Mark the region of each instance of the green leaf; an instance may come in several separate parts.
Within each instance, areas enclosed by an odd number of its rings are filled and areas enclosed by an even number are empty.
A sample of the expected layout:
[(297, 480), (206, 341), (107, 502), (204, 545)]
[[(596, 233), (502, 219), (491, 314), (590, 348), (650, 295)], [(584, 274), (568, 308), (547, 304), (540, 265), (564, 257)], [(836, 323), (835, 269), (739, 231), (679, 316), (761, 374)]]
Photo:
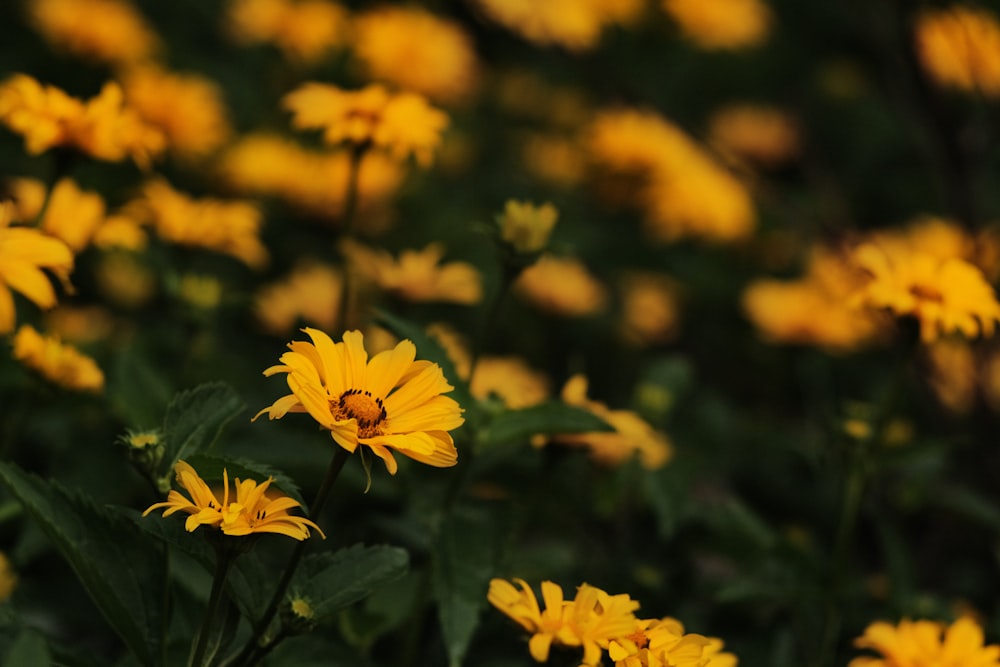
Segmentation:
[(480, 611), (485, 605), (489, 582), (497, 571), (498, 561), (509, 527), (509, 515), (503, 508), (479, 504), (456, 507), (444, 522), (437, 542), (433, 561), (434, 591), (438, 601), (441, 626), (450, 667), (461, 665), (479, 620)]
[(177, 394), (169, 405), (164, 419), (165, 451), (160, 465), (159, 476), (169, 478), (177, 461), (209, 449), (218, 437), (225, 424), (245, 409), (245, 405), (234, 389), (225, 383), (216, 382), (204, 384)]
[(162, 642), (165, 559), (163, 550), (145, 534), (136, 530), (128, 518), (108, 508), (100, 508), (81, 494), (64, 489), (55, 482), (47, 481), (7, 463), (0, 463), (0, 478), (37, 521), (73, 569), (82, 584), (110, 624), (144, 665), (158, 662)]
[(482, 428), (478, 432), (477, 442), (485, 447), (517, 441), (524, 441), (537, 434), (575, 433), (586, 432), (606, 432), (614, 430), (606, 422), (587, 410), (556, 401), (551, 401), (531, 407), (499, 413)]
[(134, 429), (141, 430), (154, 428), (161, 422), (164, 411), (170, 401), (173, 389), (160, 373), (148, 363), (138, 350), (136, 344), (123, 349), (116, 355), (108, 378), (107, 395), (116, 412), (121, 415), (124, 422)]
[(44, 637), (36, 631), (26, 628), (18, 634), (7, 653), (3, 664), (7, 667), (39, 666), (52, 664), (52, 659)]
[(369, 546), (359, 544), (333, 552), (325, 552), (306, 556), (298, 569), (287, 594), (288, 599), (302, 598), (308, 602), (313, 611), (315, 622), (327, 621), (338, 611), (366, 597), (379, 587), (403, 576), (407, 571), (409, 564), (408, 553), (401, 548), (383, 545)]

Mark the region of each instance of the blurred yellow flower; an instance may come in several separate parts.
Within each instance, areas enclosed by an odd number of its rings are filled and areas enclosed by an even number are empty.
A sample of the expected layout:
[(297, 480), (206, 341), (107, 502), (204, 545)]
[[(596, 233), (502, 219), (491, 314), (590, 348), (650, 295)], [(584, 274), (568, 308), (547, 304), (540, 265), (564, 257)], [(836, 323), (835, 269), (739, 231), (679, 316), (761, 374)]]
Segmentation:
[(383, 6), (366, 11), (355, 17), (353, 24), (353, 45), (355, 54), (367, 78), (390, 83), (407, 90), (411, 90), (443, 103), (462, 101), (471, 93), (476, 83), (477, 65), (475, 50), (470, 38), (459, 24), (441, 17), (417, 5)]
[(970, 617), (962, 617), (950, 625), (935, 621), (902, 619), (896, 626), (884, 621), (875, 621), (867, 627), (863, 635), (854, 641), (857, 648), (870, 649), (881, 654), (882, 658), (864, 657), (853, 658), (847, 667), (990, 667), (1000, 667), (1000, 646), (992, 645), (984, 646), (984, 636), (982, 628)]
[(18, 578), (16, 573), (10, 560), (4, 552), (0, 552), (0, 602), (4, 602), (10, 599), (18, 582)]
[(216, 83), (198, 74), (170, 72), (158, 66), (148, 64), (129, 68), (120, 77), (126, 101), (146, 122), (162, 131), (165, 135), (169, 149), (179, 156), (186, 158), (197, 158), (213, 152), (226, 141), (231, 132), (221, 89)]
[(33, 0), (26, 4), (29, 20), (51, 46), (91, 61), (119, 65), (149, 59), (160, 47), (159, 39), (144, 17), (131, 2), (120, 0)]
[(434, 154), (441, 142), (441, 133), (450, 121), (445, 113), (429, 105), (423, 96), (408, 92), (393, 94), (381, 85), (373, 84), (358, 91), (346, 91), (328, 84), (308, 82), (285, 96), (282, 102), (284, 107), (293, 113), (292, 126), (296, 129), (322, 129), (324, 141), (330, 145), (349, 144), (359, 151), (371, 146), (384, 149), (398, 159), (405, 159), (412, 153), (419, 164), (426, 167), (431, 164)]
[(497, 217), (501, 240), (511, 246), (518, 253), (537, 253), (544, 249), (556, 223), (558, 211), (550, 202), (539, 206), (531, 203), (507, 200), (503, 213)]
[(384, 250), (369, 247), (345, 237), (340, 246), (351, 270), (368, 282), (373, 283), (385, 292), (407, 301), (422, 302), (446, 302), (464, 304), (475, 304), (481, 300), (483, 293), (481, 277), (477, 269), (470, 264), (460, 261), (441, 263), (445, 247), (440, 243), (433, 243), (420, 250), (403, 250), (396, 259)]
[(522, 161), (525, 171), (545, 184), (568, 189), (578, 185), (584, 177), (586, 156), (575, 139), (563, 136), (535, 133), (525, 137), (522, 146)]
[(680, 316), (678, 301), (678, 286), (674, 281), (660, 274), (645, 271), (628, 273), (622, 280), (621, 313), (620, 329), (625, 340), (635, 345), (646, 346), (661, 344), (669, 341), (678, 334)]
[(231, 0), (226, 10), (224, 19), (227, 31), (236, 42), (245, 44), (264, 43), (274, 44), (289, 61), (305, 64), (315, 64), (345, 43), (349, 29), (349, 14), (340, 4), (326, 0)]
[(67, 389), (89, 392), (101, 392), (104, 387), (104, 375), (95, 361), (79, 352), (75, 347), (64, 344), (54, 337), (44, 336), (29, 325), (22, 325), (15, 334), (13, 340), (13, 356), (25, 366), (37, 372), (48, 381)]
[(383, 461), (391, 475), (399, 469), (392, 450), (435, 468), (455, 466), (458, 454), (449, 431), (463, 425), (462, 409), (455, 400), (444, 395), (453, 389), (437, 364), (416, 359), (416, 348), (410, 340), (401, 341), (394, 348), (369, 358), (360, 331), (347, 331), (341, 343), (334, 343), (327, 334), (315, 329), (304, 328), (313, 342), (293, 341), (280, 359), (281, 363), (263, 371), (266, 376), (285, 373), (292, 393), (282, 397), (256, 414), (254, 419), (266, 413), (271, 420), (282, 418), (287, 412), (306, 412), (330, 433), (337, 445), (352, 453), (362, 444)]
[[(224, 152), (218, 166), (220, 177), (231, 187), (243, 193), (278, 197), (312, 215), (328, 218), (342, 217), (351, 159), (345, 152), (325, 153), (307, 150), (288, 140), (275, 136), (253, 133), (243, 138)], [(358, 169), (357, 194), (359, 211), (365, 211), (366, 219), (373, 220), (373, 207), (381, 204), (396, 191), (402, 180), (402, 170), (397, 162), (382, 154), (367, 152), (362, 158)]]
[(922, 342), (931, 343), (941, 335), (957, 331), (970, 338), (982, 334), (987, 337), (992, 336), (1000, 316), (1000, 307), (993, 290), (978, 268), (961, 259), (940, 259), (930, 254), (910, 250), (899, 244), (882, 244), (873, 242), (864, 244), (855, 250), (853, 258), (856, 264), (870, 275), (869, 281), (863, 285), (854, 298), (855, 303), (877, 309), (887, 309), (898, 316), (914, 316), (919, 322)]
[(514, 288), (521, 296), (540, 309), (561, 316), (576, 317), (593, 315), (605, 309), (608, 299), (607, 289), (578, 259), (544, 254), (536, 263), (525, 269), (514, 283)]
[[(486, 399), (492, 396), (498, 397), (508, 409), (521, 409), (542, 403), (550, 396), (549, 380), (546, 375), (532, 368), (522, 359), (517, 357), (483, 356), (478, 359), (470, 385), (470, 392), (476, 399)], [(466, 363), (466, 374), (469, 367)]]
[(636, 413), (626, 410), (613, 410), (601, 403), (587, 398), (587, 379), (579, 374), (569, 378), (562, 391), (562, 398), (565, 403), (586, 409), (609, 424), (614, 430), (609, 432), (569, 433), (555, 435), (552, 439), (555, 443), (586, 447), (597, 461), (606, 465), (619, 465), (627, 461), (637, 454), (643, 467), (651, 470), (664, 466), (673, 456), (673, 446), (666, 435), (652, 427)]
[(333, 267), (318, 262), (300, 261), (283, 280), (260, 288), (254, 300), (254, 313), (264, 329), (269, 333), (282, 336), (287, 335), (300, 323), (326, 330), (332, 330), (336, 327), (338, 311), (343, 289), (343, 281), (340, 272)]
[(739, 49), (756, 45), (765, 39), (771, 27), (772, 15), (766, 3), (761, 0), (662, 0), (663, 8), (679, 26), (684, 36), (699, 48), (707, 50)]
[(572, 51), (582, 51), (594, 48), (599, 42), (602, 30), (608, 25), (614, 23), (628, 25), (638, 18), (644, 7), (642, 0), (549, 0), (545, 2), (536, 2), (532, 0), (475, 0), (477, 4), (488, 17), (531, 42), (541, 45), (555, 44)]
[(106, 307), (97, 305), (83, 306), (74, 306), (60, 305), (47, 312), (44, 318), (45, 328), (61, 340), (69, 342), (75, 345), (89, 345), (109, 340), (115, 331), (117, 324)]
[(92, 240), (94, 246), (103, 250), (118, 249), (133, 251), (140, 251), (146, 248), (148, 241), (146, 230), (136, 218), (126, 213), (108, 215), (104, 221), (95, 231)]
[[(62, 178), (52, 188), (40, 227), (42, 231), (65, 242), (74, 253), (78, 253), (89, 244), (96, 231), (105, 221), (105, 202), (97, 192), (82, 191), (72, 179)], [(34, 221), (42, 211), (42, 207), (45, 200), (45, 185), (36, 179), (14, 179), (9, 186), (16, 205), (16, 216), (18, 220), (26, 222)]]
[(14, 213), (13, 204), (0, 202), (0, 335), (14, 331), (16, 316), (15, 303), (11, 290), (21, 293), (39, 307), (45, 309), (52, 308), (57, 302), (56, 293), (42, 269), (49, 269), (66, 284), (74, 263), (73, 253), (64, 242), (31, 228), (10, 226)]
[(799, 131), (797, 122), (788, 114), (775, 108), (760, 105), (738, 104), (722, 108), (713, 113), (709, 120), (708, 143), (719, 152), (727, 156), (770, 168), (779, 166), (794, 158), (799, 150)]
[(920, 63), (933, 81), (942, 86), (990, 96), (1000, 95), (1000, 26), (995, 15), (986, 9), (956, 4), (946, 8), (922, 11), (918, 16), (914, 28), (915, 46)]
[(268, 493), (273, 477), (262, 483), (251, 480), (235, 479), (235, 499), (231, 499), (227, 469), (223, 469), (223, 498), (220, 503), (217, 495), (189, 464), (179, 460), (175, 466), (176, 479), (179, 485), (189, 493), (190, 498), (175, 490), (171, 489), (165, 502), (155, 503), (143, 512), (143, 517), (158, 509), (165, 509), (162, 516), (166, 517), (177, 512), (183, 512), (189, 515), (185, 523), (185, 530), (192, 532), (202, 525), (218, 528), (223, 534), (233, 536), (244, 536), (256, 533), (272, 533), (285, 535), (300, 541), (310, 537), (310, 528), (315, 530), (325, 539), (323, 532), (314, 522), (306, 518), (289, 514), (289, 510), (300, 506), (299, 502), (283, 494)]
[(185, 273), (179, 278), (176, 288), (177, 296), (184, 302), (197, 310), (210, 311), (218, 307), (222, 301), (224, 285), (217, 277), (205, 274)]
[(115, 162), (130, 157), (140, 168), (147, 169), (153, 159), (165, 149), (166, 141), (163, 132), (141, 120), (135, 110), (125, 106), (122, 90), (116, 82), (107, 82), (98, 95), (85, 103), (52, 86), (44, 86), (34, 79), (23, 74), (15, 74), (0, 84), (0, 121), (15, 132), (24, 136), (26, 151), (34, 156), (56, 146), (70, 146), (96, 159)]
[(94, 278), (102, 296), (113, 304), (126, 308), (136, 308), (146, 303), (154, 296), (157, 286), (157, 275), (143, 257), (131, 252), (116, 250), (101, 254), (94, 270)]
[(263, 267), (268, 262), (268, 251), (259, 238), (261, 215), (259, 208), (251, 202), (238, 200), (230, 201), (211, 198), (194, 199), (176, 190), (163, 179), (154, 179), (143, 185), (141, 198), (135, 202), (136, 211), (144, 221), (151, 225), (162, 239), (175, 244), (201, 248), (231, 256), (255, 269)]
[[(927, 370), (927, 381), (937, 401), (949, 412), (960, 415), (968, 414), (975, 405), (977, 385), (977, 361), (969, 342), (960, 338), (949, 337), (939, 339), (924, 348)], [(984, 371), (989, 369), (986, 363)]]

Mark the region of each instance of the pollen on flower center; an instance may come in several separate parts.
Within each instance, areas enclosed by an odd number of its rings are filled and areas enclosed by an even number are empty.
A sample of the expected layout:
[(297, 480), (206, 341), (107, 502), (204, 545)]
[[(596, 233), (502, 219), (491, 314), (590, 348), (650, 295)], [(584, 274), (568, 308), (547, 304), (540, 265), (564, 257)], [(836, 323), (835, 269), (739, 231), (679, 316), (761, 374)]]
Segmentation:
[(382, 426), (387, 418), (387, 414), (381, 398), (373, 396), (370, 391), (358, 389), (350, 389), (341, 394), (338, 400), (331, 402), (331, 408), (335, 417), (338, 421), (352, 419), (357, 420), (358, 437), (367, 438), (382, 434)]

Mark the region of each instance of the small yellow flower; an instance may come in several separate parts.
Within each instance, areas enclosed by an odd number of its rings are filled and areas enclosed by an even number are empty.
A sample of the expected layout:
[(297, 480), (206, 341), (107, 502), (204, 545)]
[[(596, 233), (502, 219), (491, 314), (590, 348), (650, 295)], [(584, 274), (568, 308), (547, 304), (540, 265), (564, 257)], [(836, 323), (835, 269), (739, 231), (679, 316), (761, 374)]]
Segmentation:
[(777, 109), (760, 105), (740, 104), (723, 108), (713, 113), (709, 121), (708, 143), (725, 155), (747, 160), (753, 163), (772, 168), (787, 162), (796, 156), (799, 149), (799, 132), (797, 124), (790, 115)]
[(625, 339), (634, 345), (645, 346), (659, 344), (669, 341), (677, 334), (679, 328), (680, 312), (678, 301), (678, 287), (675, 282), (665, 276), (651, 272), (632, 272), (622, 279), (622, 314), (620, 328)]
[(992, 645), (984, 646), (984, 636), (982, 628), (968, 616), (957, 620), (949, 626), (943, 623), (926, 620), (911, 621), (905, 618), (896, 625), (883, 621), (877, 621), (868, 626), (863, 635), (855, 640), (855, 645), (859, 648), (871, 649), (881, 654), (881, 658), (859, 657), (852, 660), (848, 667), (969, 667), (1000, 667), (1000, 646)]
[(495, 578), (490, 583), (487, 598), (492, 605), (519, 624), (533, 636), (529, 641), (529, 652), (536, 661), (541, 662), (547, 661), (552, 643), (563, 645), (580, 645), (579, 641), (565, 630), (563, 591), (558, 585), (550, 581), (542, 581), (541, 589), (546, 608), (542, 612), (532, 589), (524, 580), (518, 579), (513, 580), (520, 586), (520, 591), (507, 581)]
[(343, 290), (343, 281), (340, 271), (328, 265), (314, 262), (301, 262), (293, 268), (291, 273), (279, 282), (260, 288), (254, 300), (254, 313), (266, 332), (283, 336), (291, 332), (299, 322), (325, 330), (333, 330), (337, 323), (338, 312)]
[(589, 272), (583, 263), (574, 258), (543, 255), (537, 262), (523, 271), (515, 283), (516, 291), (538, 308), (561, 316), (576, 317), (593, 315), (604, 309), (608, 299), (607, 288)]
[(917, 53), (921, 64), (931, 78), (939, 85), (969, 92), (977, 92), (990, 97), (1000, 95), (1000, 26), (995, 15), (987, 10), (958, 4), (943, 9), (922, 11), (918, 16), (914, 29), (914, 35)]
[(285, 495), (267, 494), (272, 478), (261, 483), (251, 480), (235, 479), (235, 498), (231, 497), (227, 470), (223, 470), (223, 498), (221, 502), (212, 490), (190, 465), (183, 461), (178, 461), (175, 467), (176, 479), (180, 486), (190, 494), (190, 499), (174, 489), (170, 490), (166, 501), (154, 504), (143, 512), (143, 517), (158, 509), (164, 509), (163, 516), (168, 516), (179, 511), (189, 515), (185, 523), (185, 530), (192, 532), (202, 525), (218, 528), (223, 534), (233, 536), (244, 536), (256, 533), (273, 533), (285, 535), (300, 541), (310, 537), (310, 528), (314, 529), (325, 539), (323, 532), (314, 522), (306, 518), (289, 514), (289, 510), (300, 507), (299, 502)]
[(285, 96), (282, 105), (293, 114), (292, 124), (295, 129), (322, 129), (325, 142), (330, 145), (348, 144), (360, 150), (370, 145), (384, 149), (398, 159), (404, 159), (412, 153), (421, 166), (429, 166), (441, 141), (441, 134), (449, 121), (445, 113), (429, 105), (423, 96), (408, 92), (393, 94), (381, 85), (373, 84), (358, 91), (345, 91), (329, 84), (308, 82)]
[(386, 251), (368, 247), (349, 239), (345, 239), (340, 245), (351, 269), (366, 280), (372, 282), (384, 291), (407, 301), (420, 302), (444, 302), (464, 304), (476, 304), (482, 299), (482, 282), (479, 272), (470, 264), (460, 261), (441, 263), (445, 248), (439, 243), (430, 244), (422, 250), (403, 250), (396, 259)]
[(270, 419), (279, 419), (289, 412), (306, 412), (330, 433), (337, 445), (352, 453), (362, 444), (383, 461), (391, 475), (396, 473), (398, 465), (393, 455), (393, 450), (420, 462), (437, 467), (450, 467), (457, 463), (457, 451), (449, 432), (464, 423), (459, 404), (444, 394), (452, 390), (438, 365), (416, 359), (416, 347), (407, 339), (392, 349), (368, 358), (361, 331), (347, 331), (341, 343), (335, 343), (320, 330), (304, 328), (313, 342), (297, 341), (289, 343), (290, 350), (281, 356), (281, 364), (264, 370), (266, 376), (285, 373), (291, 394), (282, 397), (256, 415), (254, 419), (266, 413)]
[[(105, 221), (105, 202), (98, 193), (82, 190), (72, 179), (62, 178), (53, 186), (40, 226), (42, 231), (65, 242), (74, 253), (79, 253), (89, 244), (96, 231)], [(17, 218), (24, 222), (34, 221), (41, 212), (45, 196), (45, 185), (34, 179), (15, 179), (11, 184), (11, 191), (17, 206)]]
[(483, 356), (478, 359), (469, 389), (473, 396), (479, 399), (485, 399), (495, 395), (510, 409), (520, 409), (543, 403), (549, 396), (549, 380), (546, 375), (532, 368), (522, 358), (516, 357)]
[(225, 17), (227, 30), (236, 42), (247, 44), (260, 43), (270, 43), (275, 45), (289, 61), (304, 64), (312, 64), (320, 61), (335, 49), (344, 45), (349, 27), (349, 18), (347, 10), (339, 4), (325, 0), (235, 0), (229, 4)]
[(700, 48), (706, 50), (739, 49), (756, 45), (763, 41), (769, 32), (772, 19), (771, 12), (762, 0), (712, 0), (708, 2), (701, 0), (662, 0), (663, 8), (678, 24), (684, 36)]
[(532, 0), (475, 0), (488, 17), (534, 43), (541, 45), (555, 44), (572, 51), (584, 51), (594, 48), (599, 41), (603, 28), (613, 23), (627, 24), (633, 22), (643, 10), (643, 3), (636, 0), (549, 0), (545, 2), (536, 2)]
[(52, 308), (57, 302), (56, 293), (42, 269), (48, 269), (54, 272), (64, 283), (68, 283), (68, 276), (73, 267), (74, 260), (72, 252), (66, 244), (35, 229), (9, 226), (14, 214), (14, 206), (9, 203), (0, 203), (0, 335), (14, 330), (16, 318), (15, 305), (11, 290), (18, 291), (42, 309)]
[(503, 214), (497, 218), (501, 240), (508, 244), (520, 253), (538, 253), (545, 247), (556, 223), (558, 212), (550, 202), (537, 206), (531, 203), (507, 200)]
[(121, 65), (146, 59), (153, 55), (160, 47), (159, 39), (143, 16), (131, 2), (120, 0), (34, 0), (27, 4), (29, 18), (34, 26), (53, 47), (96, 62)]
[(22, 325), (13, 338), (13, 356), (27, 367), (34, 370), (51, 382), (67, 389), (90, 392), (101, 392), (104, 387), (104, 374), (94, 360), (82, 354), (74, 347), (62, 343), (52, 337), (44, 336), (29, 325)]

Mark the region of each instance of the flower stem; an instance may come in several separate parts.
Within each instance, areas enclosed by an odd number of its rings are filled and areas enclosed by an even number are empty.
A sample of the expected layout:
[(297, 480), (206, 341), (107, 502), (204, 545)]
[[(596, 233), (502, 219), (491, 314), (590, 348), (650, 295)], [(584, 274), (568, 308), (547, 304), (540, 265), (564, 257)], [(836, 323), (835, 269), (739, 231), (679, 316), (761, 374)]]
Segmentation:
[(228, 549), (222, 548), (217, 550), (217, 561), (211, 590), (206, 611), (189, 663), (190, 667), (202, 667), (206, 664), (205, 655), (212, 629), (224, 589), (225, 582), (231, 565), (235, 558), (235, 553)]
[[(262, 642), (298, 567), (305, 552), (306, 540), (300, 540), (291, 555), (280, 580), (264, 613), (256, 624), (252, 635), (236, 658), (226, 663), (238, 666), (253, 665), (267, 654), (269, 646), (283, 638), (280, 634), (275, 638)], [(331, 461), (325, 477), (309, 509), (309, 518), (315, 522), (318, 518), (333, 485), (344, 466), (350, 453), (341, 447), (336, 445), (336, 451)]]

